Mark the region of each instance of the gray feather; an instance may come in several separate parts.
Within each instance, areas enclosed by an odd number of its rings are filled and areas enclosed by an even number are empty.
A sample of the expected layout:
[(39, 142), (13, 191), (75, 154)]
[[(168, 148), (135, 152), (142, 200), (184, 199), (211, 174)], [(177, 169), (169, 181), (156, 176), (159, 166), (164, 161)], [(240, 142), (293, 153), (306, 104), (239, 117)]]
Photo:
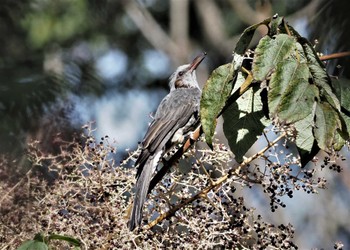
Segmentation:
[[(199, 102), (200, 102), (201, 92), (196, 81), (195, 70), (199, 63), (203, 60), (205, 55), (194, 58), (192, 64), (180, 66), (170, 79), (170, 83), (171, 91), (161, 102), (157, 110), (153, 121), (147, 131), (142, 144), (142, 150), (135, 164), (138, 168), (134, 202), (130, 219), (128, 225), (129, 229), (132, 230), (141, 224), (143, 207), (148, 193), (151, 180), (159, 161), (163, 155), (163, 153), (168, 151), (171, 146), (178, 141), (173, 139), (175, 132), (177, 137), (182, 138), (184, 133), (189, 132), (192, 125), (198, 122)], [(180, 85), (180, 89), (175, 87)], [(184, 75), (184, 69), (186, 72)]]
[(135, 164), (138, 168), (137, 176), (139, 176), (148, 157), (157, 151), (163, 149), (167, 143), (179, 128), (184, 127), (188, 122), (194, 113), (199, 112), (199, 103), (201, 92), (198, 88), (192, 89), (176, 89), (166, 96), (160, 104), (156, 112), (154, 120), (149, 127), (142, 143), (142, 151)]
[(157, 165), (162, 152), (161, 150), (158, 154), (153, 157), (150, 157), (146, 162), (143, 167), (143, 170), (138, 178), (136, 185), (136, 188), (134, 202), (131, 217), (128, 224), (129, 229), (132, 230), (136, 227), (140, 225), (142, 217), (143, 207), (144, 204), (146, 199), (152, 175)]

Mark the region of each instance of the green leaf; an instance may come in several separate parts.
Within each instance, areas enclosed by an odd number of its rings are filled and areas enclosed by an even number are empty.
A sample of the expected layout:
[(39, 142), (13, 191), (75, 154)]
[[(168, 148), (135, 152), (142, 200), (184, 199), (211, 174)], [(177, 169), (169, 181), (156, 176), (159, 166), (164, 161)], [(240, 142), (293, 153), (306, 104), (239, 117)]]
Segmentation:
[(350, 120), (349, 112), (348, 114), (342, 113), (340, 113), (341, 128), (337, 130), (337, 132), (334, 138), (334, 143), (333, 147), (335, 151), (341, 150), (341, 149), (345, 144), (348, 139), (349, 141), (349, 136)]
[(81, 246), (81, 242), (79, 240), (72, 237), (66, 236), (55, 234), (51, 234), (48, 238), (51, 240), (61, 240), (66, 241), (75, 246)]
[(287, 60), (281, 63), (281, 64), (271, 76), (271, 79), (269, 83), (268, 100), (268, 105), (270, 114), (275, 115), (284, 93), (287, 88), (292, 82), (296, 80), (295, 77), (297, 75), (298, 65), (295, 61), (289, 60)]
[(322, 103), (317, 103), (315, 111), (315, 122), (314, 135), (319, 147), (326, 152), (330, 152), (332, 148), (336, 131), (339, 128), (341, 128), (341, 122), (337, 112), (330, 104), (324, 102)]
[(297, 132), (296, 139), (295, 143), (300, 153), (300, 150), (308, 152), (311, 152), (313, 145), (315, 139), (313, 133), (313, 127), (314, 123), (313, 119), (314, 115), (311, 112), (308, 116), (303, 119), (299, 121), (295, 122), (294, 126)]
[(285, 34), (280, 34), (272, 38), (268, 36), (263, 37), (260, 41), (255, 51), (255, 54), (253, 62), (253, 66), (252, 70), (253, 76), (256, 81), (261, 81), (265, 80), (272, 71), (276, 68), (277, 64), (286, 58), (292, 53), (296, 43), (294, 38)]
[(230, 95), (235, 83), (244, 58), (244, 54), (248, 48), (256, 29), (261, 25), (267, 25), (271, 19), (269, 18), (259, 23), (251, 26), (244, 30), (237, 43), (233, 53), (233, 59), (232, 64), (223, 65), (217, 68), (211, 75), (203, 89), (200, 110), (201, 122), (203, 130), (205, 134), (207, 144), (211, 146), (212, 142), (212, 138), (214, 134), (216, 125), (216, 118), (221, 114), (222, 110), (225, 105), (227, 100)]
[(335, 88), (335, 93), (339, 100), (340, 101), (341, 109), (340, 115), (342, 123), (342, 130), (338, 130), (334, 139), (334, 149), (336, 150), (340, 150), (344, 145), (349, 138), (350, 128), (350, 97), (349, 99), (350, 93), (350, 81), (347, 79), (340, 78), (342, 79), (332, 79), (332, 86), (334, 90)]
[(235, 48), (233, 52), (233, 62), (232, 60), (233, 68), (233, 78), (236, 79), (236, 77), (242, 65), (242, 63), (244, 59), (244, 55), (248, 48), (256, 30), (260, 25), (266, 25), (270, 22), (271, 18), (268, 18), (257, 24), (251, 26), (245, 29), (236, 44)]
[(264, 117), (263, 106), (260, 95), (261, 91), (258, 87), (251, 88), (238, 99), (237, 102), (232, 104), (223, 113), (224, 122), (223, 127), (225, 135), (229, 143), (230, 148), (235, 155), (235, 159), (239, 162), (242, 161), (245, 154), (261, 135), (265, 127), (270, 124), (270, 120)]
[(344, 145), (345, 145), (346, 141), (346, 139), (344, 138), (348, 137), (345, 133), (345, 135), (340, 131), (338, 129), (334, 137), (333, 147), (335, 151), (337, 151), (341, 150)]
[(216, 119), (218, 115), (221, 111), (225, 104), (227, 99), (231, 92), (233, 85), (232, 83), (233, 79), (233, 64), (229, 63), (221, 66), (214, 70), (207, 81), (203, 89), (202, 94), (200, 105), (200, 110), (201, 122), (206, 139), (206, 141), (210, 146), (212, 143), (212, 138), (214, 134), (216, 125)]
[(299, 38), (302, 45), (308, 62), (308, 66), (311, 73), (312, 78), (312, 82), (319, 88), (320, 92), (320, 97), (326, 99), (328, 103), (330, 103), (333, 107), (339, 111), (341, 110), (340, 103), (333, 90), (332, 90), (330, 77), (329, 77), (323, 64), (320, 60), (317, 54), (308, 41), (304, 38)]
[(309, 84), (308, 79), (309, 72), (306, 63), (299, 64), (296, 61), (286, 60), (276, 71), (271, 77), (270, 85), (271, 89), (268, 96), (270, 105), (273, 111), (277, 100), (278, 102), (277, 110), (279, 119), (280, 119), (288, 123), (292, 123), (300, 120), (311, 114), (315, 98), (318, 97), (318, 90), (315, 85)]
[(34, 236), (34, 240), (43, 242), (47, 242), (44, 235), (42, 233), (38, 233)]
[(253, 37), (256, 29), (261, 25), (267, 25), (271, 20), (271, 18), (268, 18), (257, 24), (252, 25), (245, 29), (239, 39), (234, 50), (234, 53), (241, 55), (242, 55), (246, 52)]
[(342, 107), (347, 111), (350, 113), (350, 80), (348, 79), (341, 78), (339, 79), (332, 79), (332, 87), (336, 90), (336, 94), (340, 102), (341, 106)]
[(341, 84), (340, 79), (336, 78), (332, 78), (334, 79), (331, 79), (331, 86), (333, 90), (334, 88), (334, 93), (338, 99), (342, 107), (342, 95), (341, 97), (342, 93), (342, 88)]
[(30, 240), (25, 242), (16, 250), (47, 250), (49, 249), (47, 245), (47, 244), (43, 243), (45, 242), (34, 240)]

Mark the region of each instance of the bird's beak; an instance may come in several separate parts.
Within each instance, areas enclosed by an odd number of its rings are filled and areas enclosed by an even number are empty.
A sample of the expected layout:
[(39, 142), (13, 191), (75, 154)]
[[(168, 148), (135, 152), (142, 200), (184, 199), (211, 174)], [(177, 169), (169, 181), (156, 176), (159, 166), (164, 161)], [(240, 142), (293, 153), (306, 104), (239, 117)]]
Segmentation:
[(203, 54), (198, 56), (194, 59), (190, 65), (189, 70), (191, 72), (193, 72), (204, 59), (207, 53), (205, 52), (203, 52)]

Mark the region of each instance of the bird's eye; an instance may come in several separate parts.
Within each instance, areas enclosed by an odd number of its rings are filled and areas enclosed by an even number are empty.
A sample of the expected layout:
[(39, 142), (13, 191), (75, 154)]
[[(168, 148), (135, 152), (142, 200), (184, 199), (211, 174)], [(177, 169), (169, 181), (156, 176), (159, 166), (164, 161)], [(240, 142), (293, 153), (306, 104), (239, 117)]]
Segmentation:
[(184, 71), (180, 71), (178, 74), (179, 76), (183, 76), (184, 75)]

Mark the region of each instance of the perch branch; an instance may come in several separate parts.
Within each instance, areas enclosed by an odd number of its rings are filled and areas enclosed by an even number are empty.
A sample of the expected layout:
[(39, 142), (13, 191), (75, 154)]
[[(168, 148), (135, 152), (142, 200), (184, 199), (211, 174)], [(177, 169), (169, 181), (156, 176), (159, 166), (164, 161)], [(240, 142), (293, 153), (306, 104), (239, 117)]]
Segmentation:
[(245, 159), (239, 166), (238, 169), (234, 167), (230, 169), (228, 173), (210, 185), (190, 198), (186, 199), (182, 201), (177, 205), (168, 211), (163, 213), (153, 221), (149, 223), (146, 227), (150, 229), (163, 220), (169, 217), (174, 214), (177, 211), (186, 205), (198, 199), (206, 196), (208, 192), (220, 186), (230, 177), (234, 174), (239, 172), (239, 170), (245, 167), (251, 162), (261, 156), (269, 149), (275, 145), (280, 140), (285, 137), (285, 133), (282, 133), (281, 135), (277, 137), (274, 141), (270, 142), (269, 142), (267, 146), (257, 153), (250, 157)]

